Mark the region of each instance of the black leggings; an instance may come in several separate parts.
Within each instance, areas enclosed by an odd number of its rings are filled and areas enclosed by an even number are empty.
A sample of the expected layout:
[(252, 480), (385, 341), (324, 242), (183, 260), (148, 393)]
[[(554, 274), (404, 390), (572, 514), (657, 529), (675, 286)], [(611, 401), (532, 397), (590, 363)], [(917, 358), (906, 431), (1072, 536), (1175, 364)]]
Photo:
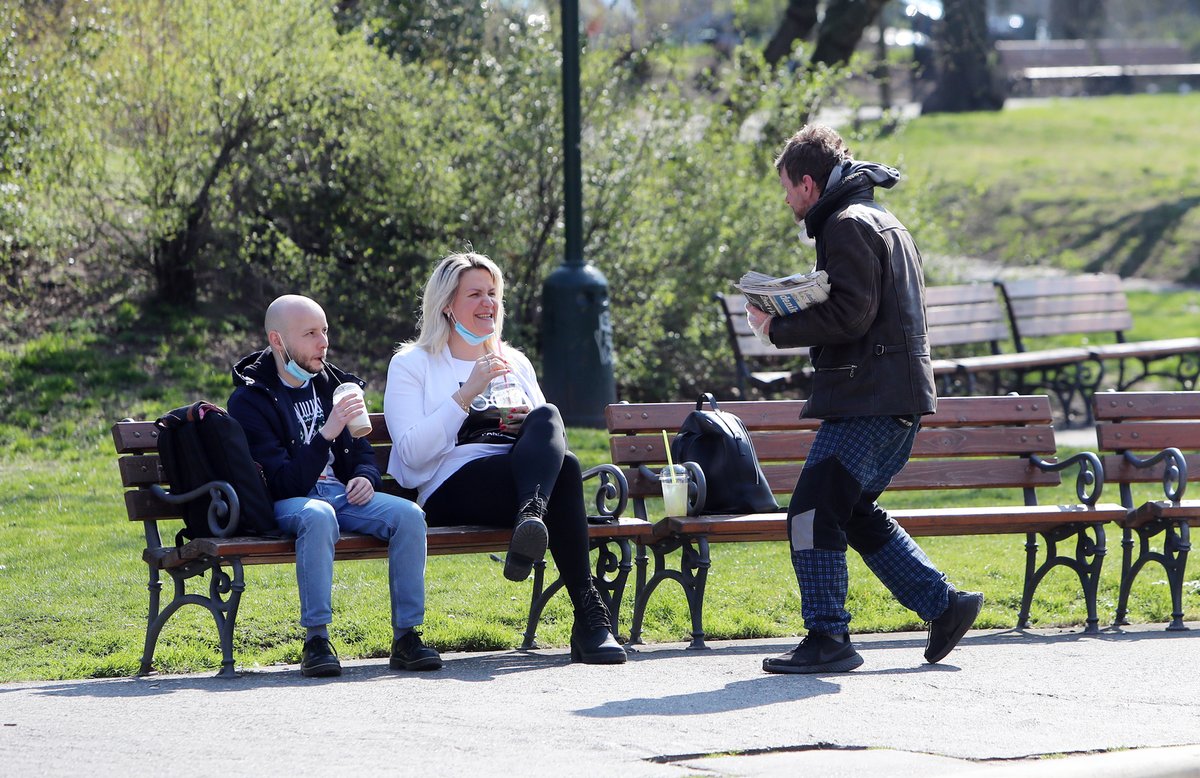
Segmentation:
[(518, 508), (538, 491), (549, 502), (546, 517), (550, 552), (568, 591), (578, 592), (590, 582), (588, 529), (583, 494), (581, 467), (575, 455), (566, 448), (565, 428), (558, 410), (554, 405), (543, 405), (534, 409), (523, 422), (516, 442), (508, 452), (471, 461), (454, 473), (428, 497), (423, 507), (429, 526), (451, 526), (466, 523), (506, 527), (514, 525)]

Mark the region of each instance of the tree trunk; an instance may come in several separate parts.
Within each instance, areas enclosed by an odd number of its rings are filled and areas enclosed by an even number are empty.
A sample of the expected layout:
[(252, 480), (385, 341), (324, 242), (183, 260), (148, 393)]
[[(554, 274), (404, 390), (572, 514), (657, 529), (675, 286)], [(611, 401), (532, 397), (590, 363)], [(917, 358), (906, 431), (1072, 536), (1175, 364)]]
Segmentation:
[(807, 39), (817, 22), (817, 0), (789, 0), (784, 17), (778, 29), (765, 48), (764, 57), (767, 63), (773, 66), (790, 55), (794, 41)]
[(1058, 39), (1080, 39), (1093, 40), (1102, 36), (1105, 21), (1104, 0), (1051, 0), (1049, 8), (1049, 17), (1048, 21), (1051, 37)]
[(922, 108), (923, 113), (999, 110), (1004, 104), (1004, 91), (993, 68), (994, 50), (987, 33), (985, 4), (983, 0), (945, 0), (943, 22), (938, 42), (938, 80), (935, 89), (924, 102)]
[(825, 15), (820, 25), (816, 47), (812, 57), (812, 62), (831, 66), (845, 64), (853, 54), (866, 28), (873, 23), (887, 0), (831, 0), (826, 9)]

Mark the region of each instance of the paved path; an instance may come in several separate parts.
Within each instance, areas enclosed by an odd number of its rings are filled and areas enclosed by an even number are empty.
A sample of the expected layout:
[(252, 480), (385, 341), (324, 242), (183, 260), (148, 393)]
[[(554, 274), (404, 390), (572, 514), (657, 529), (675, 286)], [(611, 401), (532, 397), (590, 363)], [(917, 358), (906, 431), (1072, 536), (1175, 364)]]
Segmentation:
[[(923, 633), (856, 636), (867, 663), (849, 675), (775, 676), (760, 672), (762, 657), (790, 649), (793, 640), (714, 642), (710, 651), (688, 651), (680, 644), (646, 646), (622, 667), (572, 665), (564, 650), (451, 654), (440, 673), (392, 673), (383, 659), (348, 662), (342, 679), (304, 680), (293, 667), (250, 672), (237, 679), (179, 676), (0, 685), (0, 775), (90, 775), (330, 774), (616, 776), (902, 776), (1147, 776), (1200, 775), (1200, 632), (1167, 632), (1157, 625), (1085, 636), (1078, 631), (973, 631), (943, 665), (922, 664)], [(1064, 754), (1066, 759), (1038, 760), (1035, 756)]]

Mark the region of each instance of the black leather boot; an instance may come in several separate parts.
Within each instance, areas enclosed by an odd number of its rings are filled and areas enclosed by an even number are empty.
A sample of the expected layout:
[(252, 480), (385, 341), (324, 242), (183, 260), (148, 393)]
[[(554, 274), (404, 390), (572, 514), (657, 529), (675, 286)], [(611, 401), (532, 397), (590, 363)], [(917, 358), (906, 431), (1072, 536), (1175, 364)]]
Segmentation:
[(616, 640), (612, 631), (610, 613), (594, 583), (589, 582), (589, 586), (573, 599), (575, 603), (575, 616), (571, 636), (571, 657), (573, 661), (591, 664), (616, 664), (625, 663), (627, 659), (626, 651)]
[(548, 543), (548, 533), (544, 520), (548, 507), (546, 499), (540, 495), (539, 486), (532, 497), (524, 502), (519, 509), (511, 541), (506, 555), (503, 573), (506, 579), (519, 582), (528, 578), (534, 562), (543, 559)]

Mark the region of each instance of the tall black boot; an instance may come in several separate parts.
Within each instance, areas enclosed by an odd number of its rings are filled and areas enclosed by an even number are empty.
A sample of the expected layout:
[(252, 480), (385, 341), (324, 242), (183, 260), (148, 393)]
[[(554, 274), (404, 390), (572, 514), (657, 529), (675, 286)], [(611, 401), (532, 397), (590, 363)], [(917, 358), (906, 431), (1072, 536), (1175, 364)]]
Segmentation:
[(587, 587), (577, 594), (572, 592), (572, 599), (575, 606), (575, 614), (571, 637), (571, 657), (573, 661), (591, 664), (616, 664), (625, 663), (627, 659), (626, 650), (615, 640), (610, 613), (594, 582), (589, 579)]
[(535, 562), (543, 559), (548, 545), (548, 533), (544, 520), (548, 507), (547, 500), (540, 496), (540, 486), (535, 489), (534, 495), (523, 503), (518, 511), (511, 541), (506, 555), (503, 573), (508, 580), (520, 582), (527, 579)]

